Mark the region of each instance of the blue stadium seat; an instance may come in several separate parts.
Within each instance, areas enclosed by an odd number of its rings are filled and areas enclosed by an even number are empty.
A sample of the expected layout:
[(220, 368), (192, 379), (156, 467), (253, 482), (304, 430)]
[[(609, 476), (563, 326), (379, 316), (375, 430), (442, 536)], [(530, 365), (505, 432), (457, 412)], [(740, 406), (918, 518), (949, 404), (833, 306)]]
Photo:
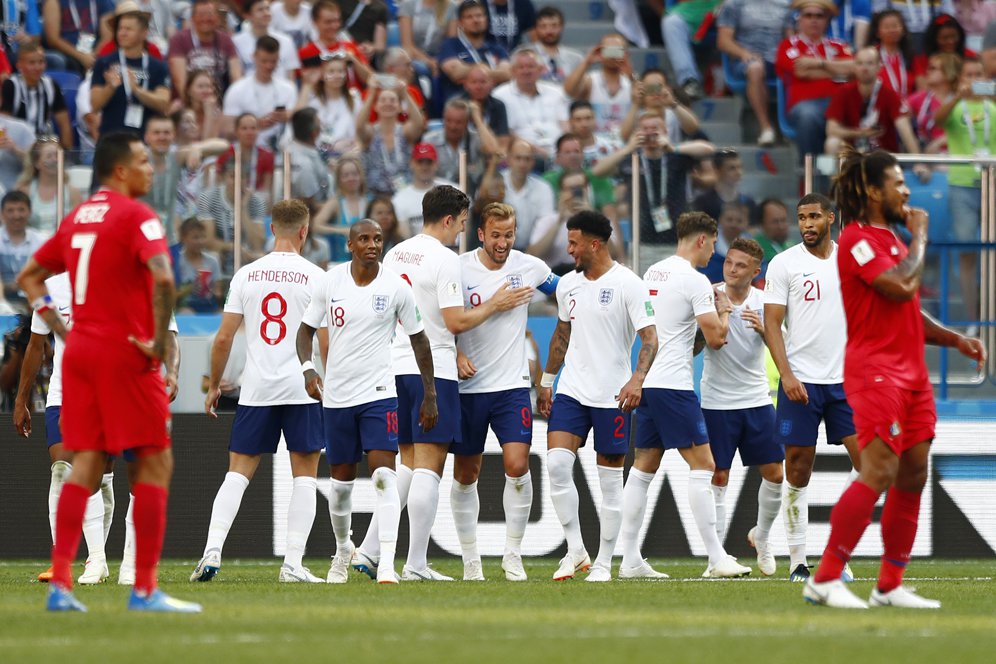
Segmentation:
[(397, 21), (392, 21), (387, 24), (387, 38), (386, 45), (389, 47), (401, 46), (400, 33), (399, 26)]
[(948, 178), (946, 172), (935, 170), (930, 181), (926, 183), (921, 183), (918, 177), (909, 170), (905, 170), (905, 180), (910, 191), (909, 206), (922, 208), (928, 212), (931, 222), (929, 229), (929, 239), (934, 240), (951, 240), (951, 222), (948, 203)]
[(79, 87), (82, 81), (81, 77), (74, 72), (64, 71), (46, 71), (46, 75), (50, 77), (55, 85), (59, 88), (64, 98), (69, 115), (74, 145), (76, 142), (76, 131), (77, 127), (76, 116), (76, 99)]
[(775, 86), (776, 86), (777, 108), (778, 122), (781, 133), (786, 139), (793, 140), (796, 138), (796, 132), (788, 120), (786, 108), (786, 96), (784, 83), (781, 78), (776, 77)]
[[(722, 53), (721, 58), (724, 78), (728, 87), (736, 94), (744, 94), (746, 89), (747, 80), (738, 76), (733, 72), (732, 61), (726, 53)], [(768, 88), (775, 88), (777, 77), (767, 80)]]

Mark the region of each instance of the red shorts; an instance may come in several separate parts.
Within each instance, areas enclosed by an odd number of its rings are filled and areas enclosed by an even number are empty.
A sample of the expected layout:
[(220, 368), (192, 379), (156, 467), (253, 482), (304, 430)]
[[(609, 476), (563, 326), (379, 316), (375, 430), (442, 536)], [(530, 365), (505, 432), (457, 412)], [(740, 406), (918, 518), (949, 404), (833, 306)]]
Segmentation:
[(158, 369), (158, 363), (152, 363), (137, 348), (100, 341), (78, 335), (70, 336), (63, 355), (63, 399), (61, 427), (65, 447), (72, 451), (99, 450), (115, 456), (131, 448), (165, 449), (170, 446), (170, 415), (165, 383)]
[(880, 438), (898, 455), (920, 443), (934, 439), (937, 418), (935, 403), (932, 389), (911, 390), (893, 386), (879, 386), (847, 394), (847, 399), (854, 412), (854, 421), (860, 450), (864, 448), (876, 437)]

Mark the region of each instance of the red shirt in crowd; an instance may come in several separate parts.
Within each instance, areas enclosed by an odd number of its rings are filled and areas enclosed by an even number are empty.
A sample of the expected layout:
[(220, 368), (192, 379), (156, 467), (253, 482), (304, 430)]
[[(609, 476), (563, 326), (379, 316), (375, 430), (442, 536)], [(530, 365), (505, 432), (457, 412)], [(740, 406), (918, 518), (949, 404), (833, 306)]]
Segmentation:
[(786, 87), (787, 96), (786, 107), (790, 108), (801, 101), (830, 97), (842, 83), (835, 81), (831, 78), (805, 79), (798, 78), (794, 72), (794, 62), (801, 57), (811, 57), (826, 60), (851, 60), (853, 56), (851, 48), (846, 42), (826, 37), (820, 43), (812, 44), (799, 34), (781, 41), (775, 63), (776, 72), (783, 81)]
[(868, 99), (863, 98), (859, 90), (857, 81), (850, 81), (834, 92), (826, 113), (827, 120), (833, 119), (846, 128), (853, 129), (876, 126), (881, 128), (881, 133), (869, 139), (870, 149), (883, 149), (890, 152), (899, 152), (899, 143), (895, 123), (898, 117), (909, 114), (909, 107), (892, 89), (878, 81)]
[[(111, 40), (103, 45), (97, 52), (97, 58), (112, 54), (119, 49), (115, 41)], [(164, 62), (165, 58), (159, 48), (153, 43), (147, 40), (145, 43), (145, 47), (151, 57)]]
[[(256, 163), (256, 170), (255, 183), (251, 182), (252, 177), (250, 173), (250, 182), (244, 183), (253, 190), (261, 191), (268, 175), (271, 181), (275, 166), (274, 154), (267, 149), (256, 146), (251, 154), (243, 153), (243, 160), (248, 160), (248, 164), (244, 163), (243, 167), (247, 172), (254, 159)], [(235, 150), (234, 144), (217, 158), (217, 168), (220, 173), (228, 158), (234, 158)], [(256, 187), (250, 187), (253, 183)]]

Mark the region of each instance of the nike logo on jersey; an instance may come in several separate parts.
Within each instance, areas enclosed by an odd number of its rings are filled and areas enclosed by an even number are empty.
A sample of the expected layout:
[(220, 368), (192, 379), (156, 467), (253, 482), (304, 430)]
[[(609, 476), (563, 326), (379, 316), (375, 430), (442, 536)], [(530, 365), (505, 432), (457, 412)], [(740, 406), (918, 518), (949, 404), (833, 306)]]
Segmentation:
[(342, 298), (336, 299), (332, 298), (334, 299), (330, 299), (330, 303), (340, 302), (345, 300), (347, 298)]
[(805, 277), (803, 278), (808, 277), (812, 275), (816, 273), (815, 272), (812, 272), (808, 273), (803, 273), (803, 275), (801, 276)]
[(476, 286), (467, 286), (466, 289), (467, 291), (471, 291), (476, 289), (478, 286), (474, 285)]

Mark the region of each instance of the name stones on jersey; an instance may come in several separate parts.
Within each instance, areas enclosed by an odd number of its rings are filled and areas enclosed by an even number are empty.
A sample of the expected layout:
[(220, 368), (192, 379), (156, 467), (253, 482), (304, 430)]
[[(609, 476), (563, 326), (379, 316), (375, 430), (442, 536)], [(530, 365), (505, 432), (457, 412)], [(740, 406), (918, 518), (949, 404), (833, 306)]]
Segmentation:
[(390, 300), (389, 296), (385, 295), (375, 295), (372, 299), (372, 307), (375, 313), (381, 316), (387, 311)]
[(604, 288), (599, 290), (598, 300), (599, 304), (603, 307), (607, 307), (612, 301), (614, 293), (614, 289), (610, 288)]

